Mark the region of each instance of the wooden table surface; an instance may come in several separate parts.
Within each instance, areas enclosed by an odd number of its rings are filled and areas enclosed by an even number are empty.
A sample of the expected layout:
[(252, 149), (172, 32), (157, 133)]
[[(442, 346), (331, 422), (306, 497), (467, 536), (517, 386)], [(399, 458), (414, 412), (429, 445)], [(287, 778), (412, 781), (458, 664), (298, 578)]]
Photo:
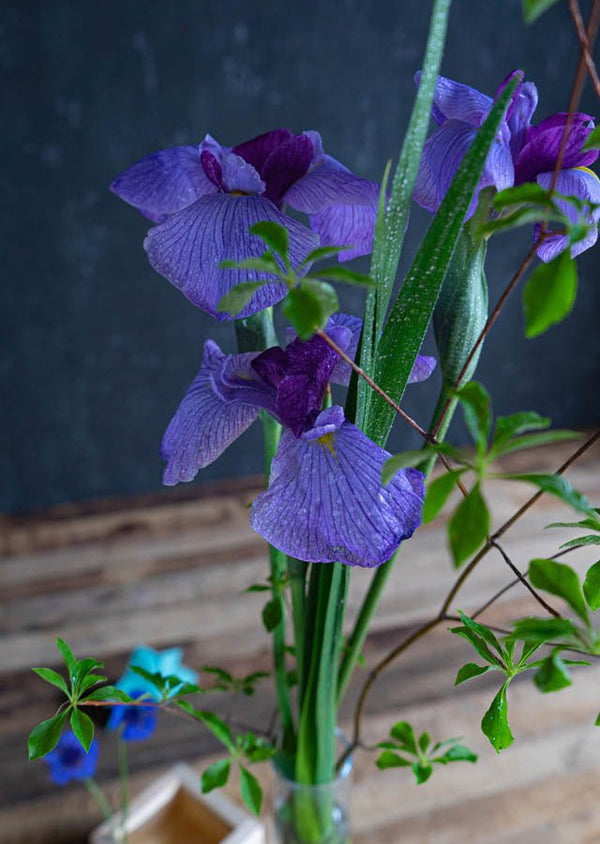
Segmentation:
[[(250, 479), (204, 488), (188, 488), (161, 496), (62, 508), (29, 517), (0, 517), (0, 569), (2, 653), (0, 668), (0, 843), (8, 844), (73, 844), (85, 841), (87, 832), (100, 819), (93, 803), (78, 783), (60, 789), (49, 781), (44, 762), (26, 762), (26, 737), (33, 724), (51, 714), (59, 696), (29, 670), (32, 665), (59, 666), (53, 641), (60, 634), (79, 654), (104, 658), (110, 678), (117, 679), (131, 650), (141, 643), (157, 648), (181, 645), (190, 666), (217, 664), (236, 674), (269, 668), (268, 643), (258, 618), (264, 595), (242, 593), (268, 574), (265, 545), (248, 527), (247, 506), (257, 490), (257, 482)], [(356, 844), (454, 844), (461, 841), (482, 844), (595, 844), (600, 841), (600, 730), (593, 724), (600, 708), (600, 664), (574, 671), (575, 685), (557, 694), (540, 695), (528, 677), (516, 680), (509, 691), (509, 716), (516, 743), (498, 757), (479, 730), (479, 721), (499, 685), (493, 674), (453, 688), (457, 668), (474, 657), (466, 643), (442, 626), (420, 642), (385, 673), (369, 701), (364, 735), (368, 743), (383, 740), (394, 721), (405, 719), (439, 739), (458, 736), (481, 756), (477, 765), (458, 763), (436, 770), (428, 784), (417, 787), (406, 769), (379, 772), (371, 752), (356, 753), (352, 809)], [(454, 578), (441, 519), (422, 528), (403, 549), (382, 600), (364, 655), (370, 666), (419, 622), (433, 615)], [(164, 715), (152, 739), (131, 748), (132, 790), (137, 791), (176, 761), (184, 760), (200, 772), (217, 750), (211, 738), (188, 721)], [(522, 571), (532, 557), (553, 553), (569, 535), (562, 530), (543, 531), (545, 524), (572, 516), (561, 502), (545, 495), (505, 537), (504, 545)], [(474, 610), (512, 577), (497, 554), (489, 554), (457, 598), (454, 609)], [(272, 715), (273, 693), (268, 680), (255, 695), (235, 702), (235, 718), (244, 723), (266, 728)], [(494, 527), (500, 525), (532, 492), (524, 484), (491, 482)], [(568, 479), (596, 503), (600, 501), (599, 453), (597, 449), (569, 470)], [(520, 587), (514, 589), (484, 617), (492, 625), (537, 611), (531, 597)], [(563, 446), (512, 459), (511, 468), (553, 471), (571, 450)], [(98, 778), (114, 800), (117, 796), (117, 763), (110, 736), (103, 736)], [(370, 579), (369, 571), (354, 570), (347, 617), (353, 617)], [(342, 722), (348, 723), (365, 670), (360, 668), (345, 705)], [(569, 561), (581, 571), (595, 561), (593, 551), (570, 554)], [(223, 714), (233, 705), (230, 698), (214, 695), (209, 703)], [(259, 777), (269, 778), (265, 765)]]

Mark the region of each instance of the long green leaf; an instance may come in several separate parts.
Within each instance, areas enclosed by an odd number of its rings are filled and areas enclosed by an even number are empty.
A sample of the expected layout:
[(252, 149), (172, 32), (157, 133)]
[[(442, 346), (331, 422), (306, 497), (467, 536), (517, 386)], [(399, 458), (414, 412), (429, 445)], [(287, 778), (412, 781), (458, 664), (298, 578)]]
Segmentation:
[[(396, 401), (400, 401), (422, 343), (442, 284), (463, 226), (465, 217), (490, 150), (518, 81), (516, 77), (506, 87), (497, 99), (467, 152), (413, 262), (386, 324), (378, 350), (378, 364), (375, 371), (375, 381)], [(394, 411), (376, 394), (371, 400), (367, 434), (381, 445), (385, 443), (394, 418)]]

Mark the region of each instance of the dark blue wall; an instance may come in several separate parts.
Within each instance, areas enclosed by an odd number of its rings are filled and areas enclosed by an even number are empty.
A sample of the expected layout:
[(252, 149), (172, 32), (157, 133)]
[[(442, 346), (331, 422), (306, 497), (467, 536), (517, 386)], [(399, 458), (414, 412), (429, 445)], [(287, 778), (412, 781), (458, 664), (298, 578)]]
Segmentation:
[[(173, 144), (198, 142), (207, 131), (230, 145), (273, 127), (321, 130), (327, 150), (360, 174), (378, 179), (388, 158), (396, 155), (414, 95), (412, 78), (420, 63), (431, 3), (420, 0), (305, 0), (301, 2), (105, 0), (30, 2), (5, 0), (0, 20), (1, 126), (2, 161), (6, 169), (0, 212), (4, 284), (1, 315), (4, 350), (1, 367), (2, 510), (22, 510), (72, 500), (158, 489), (162, 463), (156, 451), (163, 431), (198, 366), (204, 337), (211, 335), (231, 351), (234, 343), (232, 326), (212, 323), (148, 266), (141, 244), (148, 223), (106, 190), (114, 176), (144, 154)], [(486, 349), (480, 375), (494, 391), (498, 410), (534, 409), (551, 414), (558, 424), (591, 425), (600, 418), (596, 316), (600, 302), (596, 257), (589, 253), (581, 265), (581, 294), (571, 319), (534, 343), (523, 341), (519, 306), (515, 298)], [(576, 55), (575, 39), (562, 3), (529, 31), (521, 25), (519, 0), (455, 0), (444, 73), (491, 93), (510, 70), (521, 66), (540, 85), (539, 119), (566, 106)], [(254, 430), (202, 475), (200, 480), (260, 470), (259, 432)], [(525, 233), (520, 241), (502, 240), (492, 246), (489, 266), (492, 298), (499, 294), (529, 241)], [(432, 388), (414, 387), (405, 404), (424, 423), (434, 400)], [(412, 217), (415, 231), (422, 231), (425, 215), (417, 209)], [(394, 446), (412, 441), (400, 428)], [(588, 91), (587, 109), (595, 108)]]

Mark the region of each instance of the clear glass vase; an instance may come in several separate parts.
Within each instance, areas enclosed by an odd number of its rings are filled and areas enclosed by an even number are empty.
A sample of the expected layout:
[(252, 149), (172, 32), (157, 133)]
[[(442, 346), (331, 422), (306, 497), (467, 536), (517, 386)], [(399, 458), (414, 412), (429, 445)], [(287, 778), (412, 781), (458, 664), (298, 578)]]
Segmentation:
[(350, 813), (350, 795), (352, 768), (352, 760), (349, 756), (344, 762), (335, 780), (329, 783), (314, 785), (301, 784), (287, 778), (273, 765), (273, 792), (272, 796), (273, 824), (272, 836), (274, 844), (350, 844), (351, 838)]

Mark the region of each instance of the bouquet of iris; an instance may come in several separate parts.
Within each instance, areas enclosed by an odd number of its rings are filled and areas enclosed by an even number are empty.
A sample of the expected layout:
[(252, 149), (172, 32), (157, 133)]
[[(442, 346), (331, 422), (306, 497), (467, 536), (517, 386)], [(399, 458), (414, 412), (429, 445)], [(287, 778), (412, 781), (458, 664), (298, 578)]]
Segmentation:
[[(510, 73), (491, 96), (439, 75), (451, 0), (435, 0), (422, 68), (417, 74), (415, 103), (395, 170), (389, 163), (380, 184), (358, 177), (323, 149), (318, 132), (277, 129), (229, 148), (207, 135), (199, 145), (174, 147), (147, 156), (117, 177), (111, 189), (153, 222), (144, 244), (151, 266), (181, 291), (194, 306), (234, 325), (238, 349), (227, 353), (207, 339), (201, 365), (163, 437), (164, 484), (191, 481), (257, 419), (264, 432), (266, 488), (251, 505), (250, 524), (269, 543), (270, 571), (254, 590), (269, 592), (261, 618), (271, 637), (279, 723), (266, 738), (234, 734), (224, 719), (190, 702), (202, 687), (148, 671), (142, 676), (157, 688), (159, 708), (181, 710), (215, 734), (227, 753), (203, 774), (205, 790), (225, 785), (233, 760), (240, 766), (243, 801), (255, 812), (261, 811), (262, 788), (247, 766), (270, 756), (289, 790), (277, 812), (282, 841), (347, 841), (346, 819), (329, 787), (344, 777), (352, 752), (361, 747), (361, 720), (367, 698), (379, 675), (412, 644), (448, 621), (480, 658), (459, 668), (457, 684), (494, 670), (501, 675), (500, 687), (480, 725), (498, 753), (513, 742), (507, 715), (507, 689), (513, 677), (530, 670), (541, 691), (554, 691), (571, 683), (568, 666), (600, 656), (600, 640), (591, 615), (600, 607), (600, 563), (591, 564), (584, 581), (558, 558), (572, 548), (600, 544), (599, 512), (562, 477), (565, 469), (600, 439), (600, 432), (585, 441), (556, 473), (503, 476), (533, 486), (533, 496), (493, 534), (484, 486), (497, 458), (524, 448), (578, 437), (573, 432), (548, 430), (551, 421), (529, 410), (493, 420), (490, 395), (473, 377), (484, 341), (512, 292), (524, 278), (523, 303), (526, 336), (535, 338), (569, 315), (577, 292), (576, 256), (595, 244), (600, 216), (600, 182), (592, 169), (600, 143), (592, 116), (576, 111), (586, 73), (599, 94), (600, 85), (591, 54), (600, 6), (596, 1), (586, 28), (576, 2), (569, 3), (582, 51), (567, 111), (534, 122), (539, 91), (519, 70)], [(419, 524), (436, 518), (455, 489), (462, 495), (448, 522), (448, 546), (458, 576), (435, 616), (421, 623), (369, 672), (359, 696), (351, 735), (341, 744), (336, 732), (340, 707), (392, 568)], [(452, 610), (463, 583), (492, 548), (503, 557), (514, 581), (535, 596), (543, 615), (517, 620), (510, 629), (497, 632), (476, 619), (499, 595), (470, 616)], [(574, 538), (551, 558), (536, 559), (520, 572), (501, 545), (501, 537), (541, 494), (557, 496), (577, 512)], [(85, 682), (93, 666), (70, 655), (68, 700), (54, 717), (35, 729), (29, 742), (32, 759), (52, 751), (69, 714), (75, 735), (89, 748), (94, 729), (85, 706), (131, 700), (125, 693)], [(435, 763), (475, 762), (475, 754), (455, 740), (434, 743), (401, 720), (381, 744), (378, 767), (410, 766), (420, 784), (431, 776)], [(488, 238), (522, 226), (531, 227), (532, 244), (497, 303), (489, 311), (485, 264)], [(442, 390), (429, 420), (415, 421), (401, 408), (405, 388), (428, 378), (436, 366), (441, 370)], [(434, 215), (410, 268), (397, 289), (396, 278), (412, 200)], [(421, 435), (423, 448), (392, 455), (384, 449), (397, 416)], [(348, 583), (355, 566), (374, 569), (356, 619), (345, 618)], [(364, 287), (365, 303), (361, 316), (340, 313), (335, 284)], [(474, 447), (460, 450), (444, 440), (456, 408), (461, 407)], [(532, 23), (552, 2), (524, 0), (525, 19)], [(431, 321), (437, 346), (436, 358), (419, 354)], [(363, 254), (372, 256), (368, 276), (348, 268), (345, 263)], [(279, 339), (272, 310), (280, 305), (288, 327)], [(541, 593), (561, 597), (571, 613), (559, 613)], [(223, 671), (219, 679), (225, 688), (238, 681)], [(585, 659), (566, 659), (572, 650)]]

